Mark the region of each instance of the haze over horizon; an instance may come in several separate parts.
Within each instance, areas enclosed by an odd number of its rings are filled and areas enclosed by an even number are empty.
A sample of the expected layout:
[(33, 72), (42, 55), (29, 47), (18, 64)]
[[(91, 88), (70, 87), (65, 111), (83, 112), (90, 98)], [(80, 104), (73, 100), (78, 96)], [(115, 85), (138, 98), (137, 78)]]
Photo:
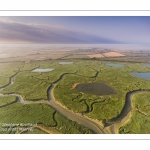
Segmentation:
[(0, 44), (7, 43), (28, 43), (55, 44), (150, 44), (150, 29), (149, 31), (150, 23), (150, 16), (139, 16), (141, 17), (135, 16), (97, 16), (19, 16), (17, 17), (0, 17)]

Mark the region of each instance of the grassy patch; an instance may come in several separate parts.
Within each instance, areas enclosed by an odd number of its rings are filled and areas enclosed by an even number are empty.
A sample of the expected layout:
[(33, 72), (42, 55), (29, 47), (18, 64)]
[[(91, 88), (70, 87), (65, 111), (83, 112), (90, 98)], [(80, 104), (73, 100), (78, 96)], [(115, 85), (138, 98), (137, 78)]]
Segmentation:
[(19, 67), (20, 69), (23, 65), (23, 63), (17, 63), (13, 62), (15, 63), (0, 63), (0, 87), (1, 87), (9, 83), (9, 78), (17, 72), (19, 71)]
[(16, 101), (16, 97), (14, 96), (3, 96), (1, 97), (0, 95), (0, 107), (14, 102)]
[(119, 129), (119, 132), (122, 133), (133, 133), (142, 134), (146, 133), (144, 134), (149, 134), (150, 132), (150, 93), (140, 93), (135, 95), (134, 95), (132, 100), (133, 102), (133, 110), (131, 114), (131, 117), (128, 123), (127, 123)]
[[(49, 106), (45, 104), (35, 104), (25, 105), (17, 103), (1, 108), (0, 111), (0, 119), (1, 117), (0, 124), (0, 133), (4, 134), (13, 133), (11, 134), (16, 133), (10, 130), (10, 129), (12, 126), (7, 126), (4, 124), (22, 124), (20, 123), (27, 124), (37, 124), (47, 127), (54, 127), (54, 129), (61, 133), (77, 133), (75, 134), (82, 133), (90, 133), (92, 132), (88, 129), (80, 125), (79, 125), (72, 121), (67, 119), (67, 118), (58, 113), (56, 113), (54, 109)], [(13, 126), (13, 127), (15, 132), (15, 128), (26, 128), (30, 126), (23, 126), (17, 125), (19, 126)], [(34, 131), (33, 129), (34, 134), (35, 132), (37, 133), (41, 133), (41, 131), (39, 132), (36, 130)], [(33, 131), (27, 131), (30, 133)], [(6, 132), (5, 130), (6, 128)]]
[(150, 118), (145, 116), (142, 114), (136, 111), (133, 111), (131, 115), (133, 116), (131, 117), (129, 122), (125, 125), (123, 126), (119, 129), (119, 133), (124, 134), (149, 134), (150, 132)]

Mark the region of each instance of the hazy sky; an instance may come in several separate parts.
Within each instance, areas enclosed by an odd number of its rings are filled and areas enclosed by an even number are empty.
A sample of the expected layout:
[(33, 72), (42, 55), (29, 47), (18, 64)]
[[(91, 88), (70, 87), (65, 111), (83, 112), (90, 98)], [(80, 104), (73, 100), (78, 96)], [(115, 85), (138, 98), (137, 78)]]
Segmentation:
[(38, 17), (38, 16), (34, 17), (30, 16), (26, 17), (22, 16), (20, 17), (0, 17), (0, 43), (50, 43), (54, 44), (58, 43), (65, 44), (96, 44), (106, 43), (111, 44), (143, 44), (150, 43), (150, 16), (141, 17), (135, 16), (136, 17), (114, 16), (107, 17), (99, 16), (68, 16), (64, 17), (60, 16), (55, 17), (49, 16), (51, 17), (42, 16)]

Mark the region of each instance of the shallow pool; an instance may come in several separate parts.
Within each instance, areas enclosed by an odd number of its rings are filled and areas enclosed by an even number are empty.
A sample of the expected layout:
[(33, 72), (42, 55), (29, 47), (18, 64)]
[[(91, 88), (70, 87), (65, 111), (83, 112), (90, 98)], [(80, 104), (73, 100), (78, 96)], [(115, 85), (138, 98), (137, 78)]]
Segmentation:
[(150, 79), (150, 73), (141, 73), (135, 72), (131, 72), (132, 75), (137, 77), (140, 78), (146, 79)]
[(116, 64), (110, 63), (106, 63), (107, 66), (112, 66), (119, 67), (123, 67), (125, 65), (123, 64)]
[(112, 88), (106, 84), (104, 83), (85, 83), (83, 84), (78, 84), (76, 87), (77, 90), (81, 92), (90, 94), (102, 96), (100, 95), (106, 95), (117, 94), (117, 92)]
[(59, 62), (59, 64), (73, 64), (73, 62)]
[(41, 68), (37, 68), (37, 69), (32, 70), (32, 72), (49, 72), (54, 70), (54, 68), (43, 68), (45, 69)]

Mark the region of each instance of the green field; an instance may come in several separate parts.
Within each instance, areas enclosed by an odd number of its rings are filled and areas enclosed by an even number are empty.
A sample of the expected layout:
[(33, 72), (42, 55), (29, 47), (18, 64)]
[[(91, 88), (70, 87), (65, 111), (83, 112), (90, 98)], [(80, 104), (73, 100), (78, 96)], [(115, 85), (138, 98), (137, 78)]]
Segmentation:
[(124, 134), (126, 133), (135, 134), (135, 133), (140, 134), (149, 134), (150, 132), (150, 93), (142, 93), (134, 95), (133, 100), (133, 110), (131, 114), (132, 114), (129, 122), (122, 127), (121, 127), (119, 131)]
[(23, 63), (19, 62), (18, 63), (16, 62), (12, 63), (0, 63), (0, 87), (1, 87), (9, 83), (9, 80), (10, 76), (14, 75), (15, 73), (19, 71), (19, 70), (23, 65)]
[[(8, 86), (4, 89), (0, 91), (0, 93), (7, 94), (16, 93), (22, 95), (23, 99), (29, 101), (35, 101), (44, 99), (46, 102), (48, 98), (47, 95), (47, 91), (50, 86), (57, 81), (62, 74), (67, 73), (57, 85), (54, 89), (54, 96), (56, 100), (69, 109), (75, 112), (81, 113), (85, 115), (90, 118), (96, 119), (102, 121), (106, 121), (117, 117), (121, 112), (124, 106), (126, 98), (126, 94), (131, 91), (138, 90), (150, 90), (150, 80), (143, 79), (137, 78), (131, 75), (130, 72), (150, 72), (150, 68), (140, 65), (140, 63), (116, 62), (112, 61), (108, 63), (113, 63), (124, 64), (124, 67), (117, 67), (107, 66), (108, 61), (92, 60), (67, 60), (70, 62), (74, 62), (73, 64), (65, 65), (60, 65), (59, 62), (63, 60), (53, 60), (39, 61), (28, 63), (24, 63), (16, 62), (11, 65), (8, 63), (1, 63), (0, 66), (1, 70), (0, 75), (0, 87), (7, 85), (11, 76), (18, 72), (19, 73), (13, 77), (14, 84)], [(76, 123), (67, 119), (67, 118), (56, 112), (55, 117), (53, 120), (55, 110), (49, 106), (44, 104), (35, 104), (25, 105), (17, 103), (5, 107), (0, 109), (0, 114), (1, 122), (12, 122), (16, 123), (23, 122), (29, 122), (42, 123), (45, 127), (50, 127), (54, 126), (56, 131), (62, 133), (92, 133), (91, 131)], [(140, 122), (148, 122), (148, 117), (144, 116), (137, 111), (133, 109), (131, 119), (126, 125), (120, 128), (119, 132), (122, 133), (145, 133), (149, 132), (147, 128), (138, 128), (142, 126), (137, 120)], [(118, 94), (98, 95), (94, 95), (86, 93), (81, 92), (73, 86), (78, 83), (83, 84), (95, 83), (106, 84), (116, 91)], [(135, 106), (133, 107), (137, 107), (142, 111), (148, 113), (148, 106), (144, 102), (142, 103), (138, 96), (135, 96), (133, 101)], [(50, 72), (40, 73), (31, 71), (36, 68), (54, 68), (54, 70)], [(9, 98), (4, 102), (3, 97), (0, 97), (0, 105), (4, 105), (13, 101), (15, 98)], [(138, 124), (135, 130), (131, 129), (134, 123)], [(147, 99), (150, 95), (145, 94), (142, 99)], [(33, 132), (38, 133), (45, 132), (37, 129)], [(56, 124), (55, 119), (57, 120), (57, 127)], [(149, 125), (146, 123), (147, 127)]]
[[(13, 133), (13, 129), (18, 128), (19, 131), (23, 131), (19, 128), (27, 128), (31, 126), (26, 126), (18, 125), (14, 126), (12, 125), (8, 126), (4, 124), (27, 124), (36, 124), (41, 126), (48, 127), (54, 128), (52, 129), (57, 131), (54, 132), (59, 133), (74, 133), (78, 134), (89, 133), (93, 133), (90, 130), (70, 120), (58, 113), (53, 109), (49, 106), (45, 104), (35, 104), (25, 105), (17, 103), (1, 108), (0, 111), (0, 119), (1, 117), (0, 124), (0, 133), (3, 134), (8, 134), (15, 133), (14, 131)], [(29, 132), (37, 133), (37, 128), (35, 131), (31, 131)], [(43, 133), (41, 130), (39, 133)], [(5, 130), (6, 129), (5, 133), (3, 130)]]
[(0, 108), (8, 105), (16, 102), (17, 98), (14, 96), (7, 96), (5, 97), (0, 97)]

